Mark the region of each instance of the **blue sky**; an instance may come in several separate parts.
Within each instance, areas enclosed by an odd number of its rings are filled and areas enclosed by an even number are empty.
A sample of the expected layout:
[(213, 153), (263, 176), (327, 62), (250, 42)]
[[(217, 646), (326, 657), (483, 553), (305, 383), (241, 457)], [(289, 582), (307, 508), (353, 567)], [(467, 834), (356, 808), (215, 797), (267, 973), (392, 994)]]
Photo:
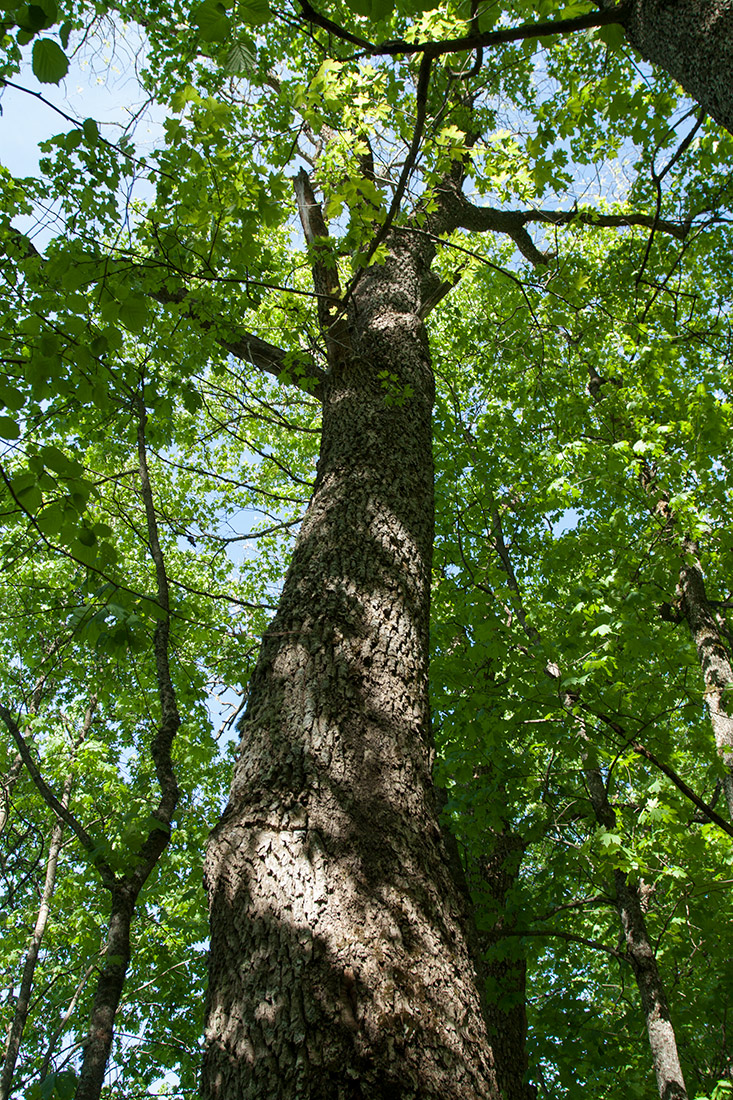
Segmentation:
[(143, 46), (136, 33), (110, 24), (101, 31), (88, 37), (82, 47), (73, 52), (73, 39), (70, 44), (71, 62), (68, 76), (58, 85), (39, 83), (33, 74), (29, 61), (12, 83), (19, 87), (4, 87), (0, 93), (0, 162), (17, 177), (36, 175), (38, 171), (39, 143), (57, 133), (68, 131), (73, 124), (56, 111), (54, 107), (79, 122), (91, 116), (99, 123), (103, 136), (114, 142), (142, 109), (135, 126), (136, 140), (144, 152), (162, 139), (162, 110), (146, 106), (135, 70), (135, 58)]

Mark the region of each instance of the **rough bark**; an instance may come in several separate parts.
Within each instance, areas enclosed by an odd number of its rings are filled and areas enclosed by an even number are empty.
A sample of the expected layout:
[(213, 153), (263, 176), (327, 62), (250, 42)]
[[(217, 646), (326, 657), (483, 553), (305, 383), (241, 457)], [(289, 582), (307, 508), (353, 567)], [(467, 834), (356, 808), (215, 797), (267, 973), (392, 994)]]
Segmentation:
[[(633, 0), (624, 21), (627, 36), (632, 45), (647, 59), (667, 71), (720, 125), (733, 133), (733, 88), (729, 77), (733, 67), (733, 2), (729, 0), (655, 0)], [(613, 7), (611, 0), (601, 0), (601, 8)]]
[(251, 685), (229, 805), (211, 838), (206, 867), (212, 930), (206, 1052), (202, 1088), (205, 1100), (255, 1100), (267, 1096), (329, 1099), (497, 1097), (498, 1093), (466, 934), (467, 904), (450, 872), (441, 836), (431, 776), (432, 751), (427, 692), (429, 599), (433, 522), (431, 441), (432, 371), (420, 314), (422, 284), (431, 257), (424, 239), (392, 232), (388, 262), (365, 271), (355, 292), (347, 326), (337, 340), (331, 326), (332, 365), (324, 385), (322, 445), (314, 494), (300, 532), (276, 617), (266, 632)]
[(729, 815), (733, 821), (733, 717), (727, 712), (733, 698), (733, 668), (728, 650), (723, 640), (717, 620), (708, 600), (696, 543), (686, 539), (683, 545), (686, 561), (680, 572), (679, 586), (680, 604), (696, 646), (699, 662), (705, 685), (705, 695), (717, 750), (725, 766), (723, 785)]
[[(637, 886), (628, 882), (626, 874), (617, 869), (614, 873), (615, 903), (625, 938), (627, 956), (634, 972), (644, 1015), (661, 1100), (687, 1100), (687, 1093), (678, 1053), (675, 1035), (663, 983), (647, 928)], [(598, 822), (610, 830), (615, 829), (616, 817), (608, 798), (602, 775), (591, 753), (586, 752), (585, 776), (588, 793)]]

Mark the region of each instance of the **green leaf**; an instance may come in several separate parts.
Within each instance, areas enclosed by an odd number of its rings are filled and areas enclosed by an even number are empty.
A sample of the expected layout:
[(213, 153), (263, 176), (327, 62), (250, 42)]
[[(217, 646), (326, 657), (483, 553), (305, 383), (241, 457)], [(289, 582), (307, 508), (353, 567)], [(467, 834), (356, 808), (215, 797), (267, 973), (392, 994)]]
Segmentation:
[(25, 402), (24, 396), (16, 389), (10, 385), (0, 381), (0, 403), (13, 411), (17, 411), (21, 409)]
[(387, 18), (394, 11), (394, 4), (389, 0), (347, 0), (348, 7), (357, 14), (366, 17), (373, 21), (380, 21)]
[(78, 1079), (73, 1071), (65, 1070), (56, 1073), (49, 1073), (42, 1082), (34, 1084), (28, 1094), (29, 1100), (72, 1100), (78, 1083)]
[(94, 546), (97, 540), (94, 531), (86, 527), (81, 527), (77, 533), (78, 540), (83, 546), (88, 547)]
[(357, 14), (366, 17), (373, 21), (379, 21), (388, 17), (394, 9), (394, 4), (388, 0), (347, 0), (348, 7)]
[(34, 74), (41, 83), (52, 83), (57, 84), (67, 75), (69, 64), (66, 55), (57, 43), (50, 39), (42, 38), (34, 44), (32, 54), (32, 66)]
[(38, 7), (42, 12), (45, 20), (44, 27), (50, 27), (58, 20), (59, 14), (57, 5), (55, 0), (35, 0), (33, 7)]
[(194, 87), (190, 84), (186, 84), (175, 92), (171, 98), (171, 108), (174, 112), (179, 113), (183, 111), (188, 102), (201, 103), (201, 97)]
[(610, 49), (615, 51), (620, 50), (622, 46), (626, 43), (626, 37), (624, 29), (620, 24), (615, 23), (611, 23), (599, 28), (597, 32), (598, 38)]
[(272, 13), (267, 0), (245, 0), (245, 2), (238, 5), (237, 12), (242, 21), (251, 25), (256, 26), (264, 25), (270, 21), (272, 17)]
[(38, 453), (43, 465), (53, 470), (60, 475), (76, 476), (83, 471), (82, 465), (75, 459), (70, 456), (59, 448), (53, 445), (46, 445), (41, 447)]
[(36, 520), (40, 529), (45, 535), (50, 537), (59, 533), (63, 525), (65, 516), (63, 508), (57, 504), (52, 504), (44, 508)]
[(120, 305), (118, 317), (121, 323), (130, 331), (137, 334), (143, 330), (148, 319), (149, 307), (146, 299), (140, 295), (132, 294)]
[(93, 118), (86, 118), (82, 125), (84, 136), (88, 144), (92, 146), (96, 145), (99, 139), (99, 131), (97, 123)]
[(228, 71), (236, 75), (245, 74), (251, 72), (255, 66), (256, 62), (256, 54), (250, 45), (240, 41), (234, 44), (231, 48), (227, 56), (226, 67)]
[(191, 15), (191, 22), (199, 28), (201, 37), (205, 42), (222, 41), (229, 37), (231, 30), (231, 23), (223, 4), (215, 0), (206, 0), (193, 9)]
[(4, 416), (0, 416), (0, 437), (10, 440), (17, 440), (20, 436), (20, 429), (16, 420), (10, 417)]
[(42, 503), (42, 495), (40, 489), (35, 485), (30, 485), (16, 493), (20, 506), (30, 515), (34, 515)]

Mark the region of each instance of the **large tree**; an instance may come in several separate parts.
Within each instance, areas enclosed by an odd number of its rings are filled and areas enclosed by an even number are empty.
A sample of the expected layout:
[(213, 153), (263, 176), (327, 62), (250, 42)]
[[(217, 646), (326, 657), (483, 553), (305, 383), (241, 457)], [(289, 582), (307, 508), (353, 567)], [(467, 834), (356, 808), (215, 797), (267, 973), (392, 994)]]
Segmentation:
[[(610, 524), (605, 495), (563, 498), (567, 469), (543, 496), (544, 466), (584, 453), (582, 439), (599, 431), (607, 448), (590, 464), (621, 462), (621, 486), (634, 476), (648, 517), (661, 515), (651, 486), (680, 448), (657, 443), (670, 424), (652, 419), (646, 436), (612, 398), (594, 402), (658, 340), (685, 349), (676, 388), (723, 345), (728, 284), (715, 270), (728, 189), (725, 136), (693, 114), (666, 77), (638, 69), (607, 25), (618, 17), (571, 5), (549, 27), (541, 7), (393, 9), (372, 0), (319, 13), (304, 5), (274, 14), (261, 2), (228, 7), (206, 0), (182, 11), (119, 5), (110, 16), (135, 20), (146, 39), (145, 87), (168, 108), (164, 142), (146, 164), (156, 195), (121, 221), (117, 186), (139, 171), (142, 152), (87, 118), (50, 142), (42, 183), (6, 182), (8, 407), (23, 418), (0, 423), (16, 453), (6, 456), (6, 512), (14, 540), (81, 568), (80, 615), (61, 635), (75, 642), (92, 600), (100, 634), (113, 606), (159, 695), (151, 708), (152, 758), (139, 767), (161, 787), (120, 866), (120, 838), (101, 848), (76, 814), (66, 816), (113, 900), (107, 955), (91, 1010), (77, 1097), (99, 1096), (123, 992), (136, 906), (176, 810), (169, 744), (182, 714), (171, 644), (186, 654), (207, 597), (229, 598), (207, 566), (189, 564), (181, 539), (221, 540), (226, 509), (205, 537), (177, 519), (225, 470), (211, 443), (230, 432), (309, 491), (307, 447), (287, 467), (278, 441), (293, 425), (262, 376), (271, 376), (303, 406), (296, 428), (311, 436), (320, 413), (320, 448), (314, 482), (277, 604), (248, 684), (230, 800), (209, 844), (206, 873), (212, 914), (203, 1091), (205, 1097), (458, 1097), (527, 1095), (522, 958), (500, 955), (504, 938), (537, 932), (506, 916), (523, 852), (549, 838), (548, 824), (518, 811), (528, 792), (511, 760), (523, 752), (514, 714), (559, 724), (561, 751), (589, 783), (583, 815), (607, 838), (617, 825), (596, 753), (591, 767), (576, 731), (607, 727), (614, 756), (626, 734), (609, 654), (578, 671), (559, 611), (551, 635), (527, 627), (528, 605), (497, 521), (522, 505), (533, 475), (536, 517), (581, 506)], [(501, 624), (484, 615), (504, 666), (517, 662), (518, 679), (487, 665), (494, 743), (465, 750), (469, 764), (443, 777), (456, 806), (464, 789), (469, 811), (458, 825), (463, 864), (435, 793), (428, 683), (434, 505), (432, 328), (453, 365), (441, 378), (441, 425), (449, 394), (466, 416), (453, 457), (461, 470), (482, 468), (475, 430), (502, 395), (486, 385), (510, 351), (514, 374), (545, 370), (550, 346), (565, 407), (538, 382), (534, 399), (556, 428), (533, 455), (515, 442), (481, 474), (480, 506), (493, 518), (483, 532), (510, 581)], [(7, 36), (9, 74), (31, 40), (33, 70), (43, 82), (61, 78), (69, 37), (85, 27), (85, 14), (43, 5), (14, 12), (16, 37)], [(22, 726), (36, 713), (28, 690), (1, 712), (39, 793), (58, 816), (60, 808)], [(58, 202), (65, 230), (39, 249), (10, 222), (35, 202)], [(623, 919), (626, 883), (650, 855), (627, 867), (614, 840), (615, 864), (596, 854), (592, 872)], [(514, 536), (534, 587), (549, 583), (537, 529), (524, 522)], [(468, 336), (451, 316), (449, 295), (463, 276), (480, 305)], [(558, 822), (577, 796), (577, 779), (551, 784), (544, 795)], [(704, 507), (677, 504), (682, 539), (697, 536)], [(469, 612), (445, 652), (456, 654), (482, 634)], [(200, 661), (223, 676), (212, 639), (223, 623), (211, 615)], [(472, 359), (492, 322), (490, 359), (476, 379)], [(153, 461), (205, 480), (154, 481)], [(617, 552), (610, 538), (584, 560), (592, 572)], [(656, 572), (669, 570), (670, 539), (654, 540)], [(282, 527), (289, 495), (277, 482), (274, 524)], [(463, 679), (473, 712), (486, 712), (481, 688)], [(706, 302), (690, 301), (702, 270), (713, 283)], [(531, 423), (530, 398), (516, 394), (513, 415)], [(469, 884), (483, 915), (483, 937), (474, 928)], [(84, 461), (70, 470), (57, 455), (77, 448)], [(521, 700), (533, 669), (545, 686)], [(234, 395), (220, 392), (237, 362)], [(555, 560), (555, 596), (567, 589)], [(81, 678), (66, 690), (80, 707)], [(447, 727), (455, 699), (439, 711)], [(274, 494), (266, 475), (257, 492)]]

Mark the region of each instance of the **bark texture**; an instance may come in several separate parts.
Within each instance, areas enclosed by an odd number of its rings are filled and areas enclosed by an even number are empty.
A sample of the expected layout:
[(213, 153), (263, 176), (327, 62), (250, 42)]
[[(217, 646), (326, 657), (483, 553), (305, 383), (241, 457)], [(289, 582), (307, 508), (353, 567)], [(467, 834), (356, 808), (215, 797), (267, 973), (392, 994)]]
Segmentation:
[(206, 1100), (260, 1100), (264, 1097), (333, 1098), (490, 1098), (498, 1095), (466, 934), (467, 904), (448, 867), (431, 779), (432, 750), (427, 693), (429, 600), (433, 521), (431, 440), (432, 372), (420, 314), (422, 287), (431, 256), (424, 239), (393, 232), (388, 261), (365, 271), (354, 294), (348, 323), (337, 338), (331, 327), (332, 366), (324, 385), (322, 445), (314, 494), (302, 526), (276, 617), (266, 632), (250, 691), (229, 804), (211, 839), (206, 866), (212, 929), (207, 1034), (202, 1090)]
[(114, 1021), (121, 997), (130, 959), (130, 930), (135, 908), (137, 893), (126, 884), (119, 884), (112, 890), (112, 908), (108, 925), (104, 965), (99, 975), (92, 1007), (91, 1017), (80, 1077), (74, 1100), (98, 1100), (102, 1091), (107, 1064), (111, 1051), (114, 1033)]
[[(690, 97), (696, 100), (721, 125), (733, 133), (733, 86), (731, 82), (733, 67), (733, 1), (723, 0), (634, 0), (624, 24), (628, 40), (643, 56), (672, 75)], [(612, 7), (614, 0), (603, 0), (601, 8)]]

